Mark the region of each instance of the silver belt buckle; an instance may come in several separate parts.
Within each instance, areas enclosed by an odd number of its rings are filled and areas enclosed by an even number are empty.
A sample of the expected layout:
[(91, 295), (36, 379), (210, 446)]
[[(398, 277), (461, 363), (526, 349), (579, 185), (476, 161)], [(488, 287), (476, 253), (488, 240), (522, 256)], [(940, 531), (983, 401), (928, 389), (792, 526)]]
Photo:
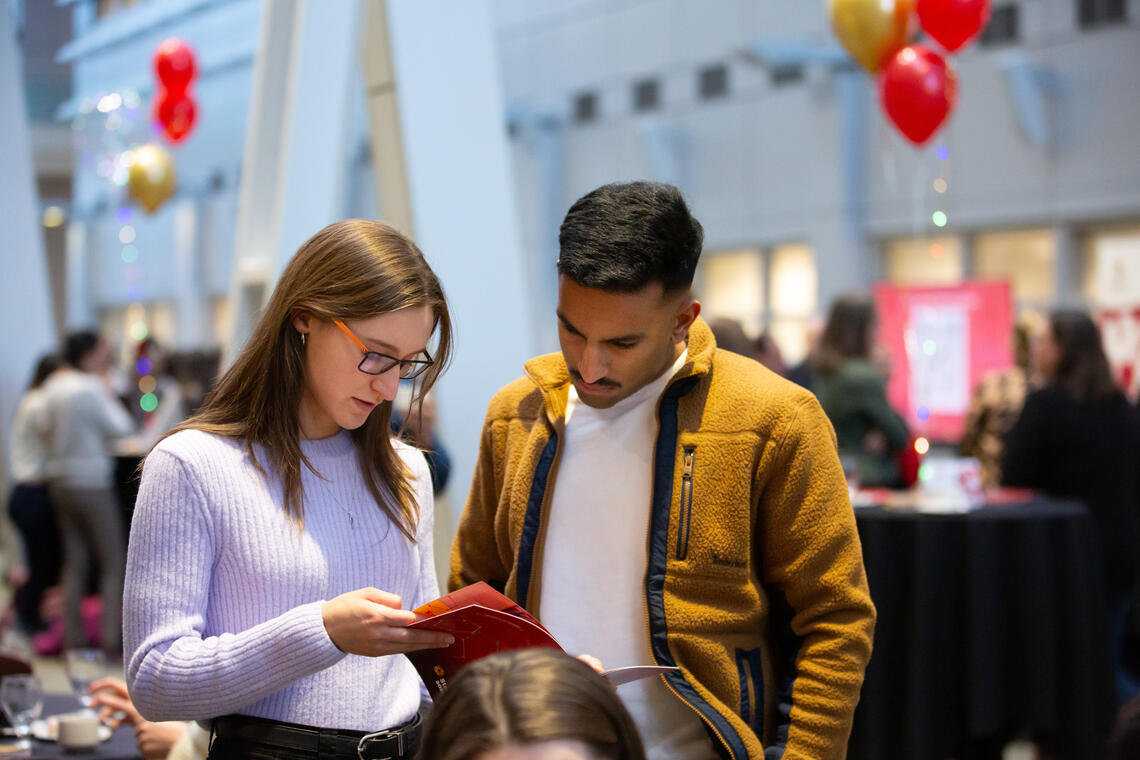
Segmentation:
[[(368, 760), (364, 755), (364, 749), (367, 742), (374, 740), (396, 737), (397, 743), (397, 750), (398, 756), (403, 757), (405, 750), (405, 733), (388, 730), (381, 731), (367, 734), (358, 741), (357, 752), (359, 760)], [(370, 760), (396, 760), (398, 759), (390, 756), (383, 758), (374, 758)]]

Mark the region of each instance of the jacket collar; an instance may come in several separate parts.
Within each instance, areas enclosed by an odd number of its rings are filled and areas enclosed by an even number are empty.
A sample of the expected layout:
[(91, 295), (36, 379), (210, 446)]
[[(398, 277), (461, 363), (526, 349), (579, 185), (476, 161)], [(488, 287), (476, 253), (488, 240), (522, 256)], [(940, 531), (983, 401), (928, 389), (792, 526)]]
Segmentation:
[[(543, 395), (546, 412), (553, 423), (559, 424), (565, 415), (570, 384), (568, 369), (561, 351), (539, 356), (527, 361), (524, 366), (525, 373), (538, 387)], [(716, 344), (713, 334), (707, 323), (699, 315), (690, 328), (688, 339), (688, 354), (686, 363), (675, 375), (670, 385), (686, 377), (702, 377), (710, 371)]]

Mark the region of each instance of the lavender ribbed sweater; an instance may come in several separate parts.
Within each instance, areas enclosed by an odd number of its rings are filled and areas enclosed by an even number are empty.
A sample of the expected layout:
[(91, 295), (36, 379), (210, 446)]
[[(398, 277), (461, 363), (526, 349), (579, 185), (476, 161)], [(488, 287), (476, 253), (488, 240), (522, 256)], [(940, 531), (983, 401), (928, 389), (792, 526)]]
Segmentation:
[(422, 454), (399, 442), (394, 445), (412, 473), (421, 515), (415, 546), (375, 506), (356, 464), (356, 452), (347, 431), (320, 441), (302, 441), (302, 449), (324, 479), (303, 468), (305, 528), (301, 533), (284, 517), (281, 479), (258, 474), (241, 442), (197, 431), (182, 431), (160, 442), (146, 461), (131, 529), (124, 601), (124, 648), (130, 693), (141, 713), (150, 720), (200, 720), (235, 713), (315, 726), (374, 731), (410, 720), (427, 694), (409, 661), (402, 655), (373, 658), (342, 654), (327, 636), (320, 613), (323, 601), (368, 585), (399, 595), (408, 610), (439, 596), (432, 555), (433, 506), (430, 477)]

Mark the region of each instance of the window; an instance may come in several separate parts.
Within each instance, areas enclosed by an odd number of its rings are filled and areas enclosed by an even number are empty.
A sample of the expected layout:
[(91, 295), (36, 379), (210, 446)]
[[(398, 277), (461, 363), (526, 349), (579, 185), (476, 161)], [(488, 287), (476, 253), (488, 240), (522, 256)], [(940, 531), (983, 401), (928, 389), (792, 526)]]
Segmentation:
[(594, 92), (586, 92), (576, 95), (574, 99), (573, 112), (574, 121), (578, 123), (587, 123), (596, 120), (598, 113), (598, 95)]
[(1085, 250), (1082, 294), (1094, 306), (1118, 306), (1122, 304), (1132, 304), (1140, 300), (1137, 295), (1140, 291), (1140, 227), (1109, 229), (1094, 232), (1088, 236)]
[(990, 232), (979, 234), (974, 241), (974, 274), (979, 279), (1006, 280), (1011, 283), (1013, 300), (1021, 308), (1030, 305), (1048, 307), (1056, 295), (1055, 270), (1056, 248), (1053, 233), (1047, 229)]
[(229, 340), (233, 329), (233, 321), (230, 300), (228, 296), (222, 296), (213, 298), (210, 308), (210, 317), (212, 325), (211, 334), (212, 342), (216, 345), (225, 346)]
[(761, 252), (755, 248), (719, 252), (703, 257), (700, 263), (700, 283), (698, 292), (710, 318), (722, 317), (734, 319), (740, 322), (746, 332), (754, 336), (762, 329), (765, 304), (764, 262)]
[(770, 72), (771, 83), (775, 86), (783, 86), (797, 83), (803, 80), (804, 76), (804, 66), (797, 64), (782, 64), (771, 66), (769, 70)]
[(1088, 28), (1106, 25), (1122, 23), (1127, 21), (1126, 7), (1124, 0), (1078, 0), (1078, 23), (1081, 28)]
[(818, 304), (818, 273), (812, 249), (808, 245), (790, 244), (776, 247), (770, 252), (769, 271), (771, 307), (768, 322), (768, 330), (779, 347), (785, 363), (791, 365), (803, 359), (809, 351), (808, 333), (811, 327), (812, 316)]
[(951, 236), (901, 239), (887, 242), (884, 247), (884, 272), (887, 280), (893, 284), (913, 286), (933, 286), (958, 285), (964, 278), (964, 262), (959, 240)]
[(1019, 39), (1019, 7), (1014, 4), (1005, 4), (994, 7), (988, 24), (978, 40), (982, 46), (995, 46), (1016, 43)]
[(707, 319), (726, 318), (737, 320), (749, 336), (755, 338), (766, 330), (775, 341), (786, 364), (793, 364), (803, 359), (808, 350), (808, 334), (818, 303), (818, 270), (812, 249), (803, 244), (786, 244), (767, 250), (745, 249), (716, 252), (703, 257), (698, 271), (697, 290)]
[(137, 4), (141, 0), (97, 0), (96, 5), (96, 17), (101, 18)]
[(728, 74), (727, 67), (721, 63), (698, 70), (698, 94), (700, 98), (706, 100), (725, 97), (728, 90)]
[(658, 80), (646, 79), (635, 83), (633, 94), (633, 110), (636, 112), (644, 112), (654, 110), (658, 108), (660, 104), (660, 88)]

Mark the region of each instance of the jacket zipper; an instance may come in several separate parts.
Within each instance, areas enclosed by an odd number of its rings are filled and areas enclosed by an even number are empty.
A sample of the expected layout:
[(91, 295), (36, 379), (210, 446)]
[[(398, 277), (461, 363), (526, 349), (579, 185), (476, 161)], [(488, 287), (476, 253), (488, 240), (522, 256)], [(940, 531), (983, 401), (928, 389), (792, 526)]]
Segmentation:
[(685, 705), (695, 712), (700, 720), (703, 721), (717, 738), (726, 751), (729, 757), (733, 757), (733, 753), (727, 742), (721, 734), (703, 714), (686, 700), (682, 698), (667, 680), (663, 674), (661, 678), (670, 692)]
[(683, 453), (683, 469), (677, 537), (676, 560), (686, 560), (691, 524), (691, 512), (694, 486), (693, 479), (693, 471), (695, 456), (695, 448), (686, 448)]

